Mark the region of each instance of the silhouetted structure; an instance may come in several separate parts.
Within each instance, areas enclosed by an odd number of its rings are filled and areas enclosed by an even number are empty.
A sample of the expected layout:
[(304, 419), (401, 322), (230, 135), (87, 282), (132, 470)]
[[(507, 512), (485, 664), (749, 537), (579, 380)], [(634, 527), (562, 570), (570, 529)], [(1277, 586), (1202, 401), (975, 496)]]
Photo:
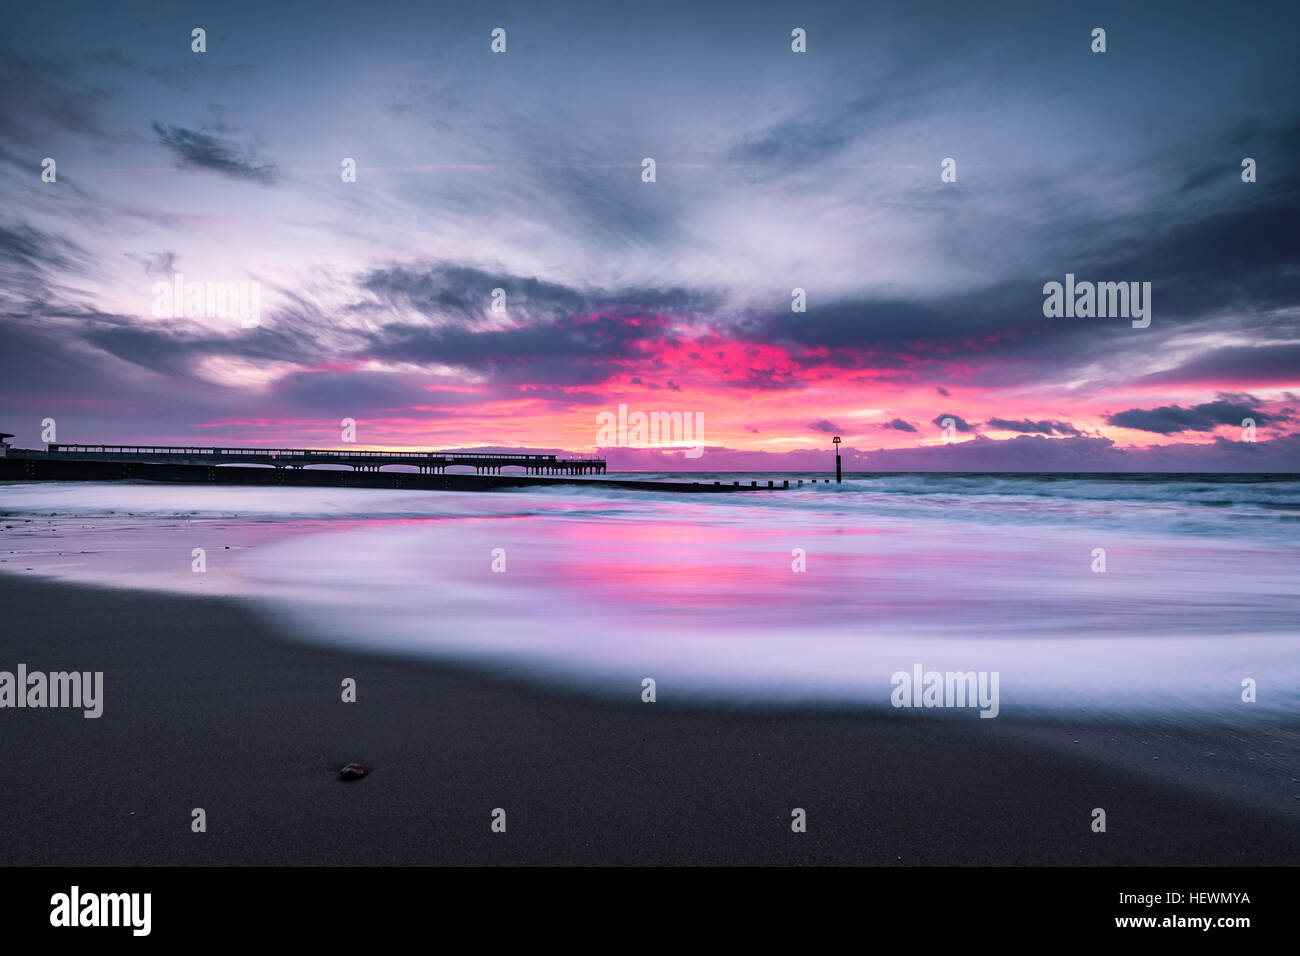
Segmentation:
[(73, 459), (85, 461), (117, 461), (212, 465), (264, 465), (276, 468), (303, 468), (309, 465), (345, 465), (357, 471), (377, 471), (386, 465), (409, 465), (417, 467), (420, 473), (442, 473), (450, 466), (470, 466), (479, 474), (500, 474), (504, 467), (522, 467), (527, 474), (548, 475), (604, 474), (606, 469), (605, 459), (563, 459), (553, 455), (486, 453), (450, 451), (430, 452), (317, 449), (278, 449), (193, 446), (140, 446), (49, 443), (47, 454), (50, 459)]
[[(449, 451), (430, 452), (335, 449), (277, 449), (204, 446), (156, 446), (50, 443), (46, 450), (14, 448), (0, 442), (0, 481), (142, 481), (202, 484), (316, 487), (346, 487), (478, 491), (565, 484), (570, 476), (607, 473), (604, 458), (561, 458), (555, 455)], [(583, 478), (577, 484), (661, 492), (716, 493), (758, 490), (756, 481), (744, 490), (738, 481), (726, 486), (721, 482), (642, 480), (627, 478)], [(413, 465), (419, 473), (380, 470), (384, 465)], [(447, 471), (454, 466), (473, 467), (475, 475)], [(503, 468), (520, 467), (526, 474), (503, 474)], [(312, 468), (308, 465), (337, 466)]]
[[(267, 449), (195, 446), (92, 445), (49, 443), (47, 450), (14, 448), (0, 442), (0, 481), (143, 481), (197, 484), (383, 488), (434, 490), (479, 491), (564, 484), (572, 476), (606, 473), (606, 461), (601, 458), (561, 458), (555, 455), (446, 451), (432, 452), (319, 449)], [(757, 482), (742, 490), (740, 483), (594, 478), (581, 478), (579, 484), (658, 492), (715, 493), (757, 490)], [(394, 464), (414, 466), (419, 473), (379, 469)], [(449, 471), (453, 466), (474, 467), (475, 475)], [(520, 467), (526, 474), (503, 474), (503, 468)], [(337, 466), (307, 468), (311, 465)]]

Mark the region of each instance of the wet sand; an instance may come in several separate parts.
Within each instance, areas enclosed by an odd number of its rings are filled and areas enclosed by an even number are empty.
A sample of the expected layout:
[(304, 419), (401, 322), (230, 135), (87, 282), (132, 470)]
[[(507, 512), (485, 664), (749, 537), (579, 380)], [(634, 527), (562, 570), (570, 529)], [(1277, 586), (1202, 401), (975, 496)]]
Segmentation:
[[(1187, 762), (1159, 778), (1108, 758), (1115, 736), (1090, 729), (846, 715), (774, 715), (677, 709), (665, 702), (619, 706), (589, 702), (416, 661), (358, 655), (304, 644), (233, 600), (93, 588), (0, 574), (0, 669), (104, 671), (104, 714), (95, 720), (73, 710), (0, 709), (0, 841), (9, 865), (644, 865), (1295, 865), (1300, 859), (1295, 812), (1285, 803), (1296, 788), (1291, 735), (1262, 741), (1236, 734), (1219, 735), (1215, 761)], [(1205, 750), (1196, 729), (1151, 734), (1154, 757)], [(353, 760), (373, 769), (360, 782), (342, 783), (336, 771)], [(1272, 758), (1243, 791), (1231, 763), (1266, 764)], [(1090, 831), (1092, 808), (1107, 810), (1107, 833)], [(341, 681), (357, 680), (357, 703), (341, 702)], [(207, 833), (191, 831), (192, 809), (206, 810)], [(792, 809), (807, 813), (807, 833), (791, 832)], [(493, 809), (506, 810), (506, 834), (491, 832)]]

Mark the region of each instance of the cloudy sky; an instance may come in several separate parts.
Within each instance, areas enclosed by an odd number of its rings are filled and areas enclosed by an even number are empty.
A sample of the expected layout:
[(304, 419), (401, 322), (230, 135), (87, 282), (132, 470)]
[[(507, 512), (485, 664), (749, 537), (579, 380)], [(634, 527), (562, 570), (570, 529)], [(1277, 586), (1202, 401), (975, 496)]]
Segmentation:
[[(43, 418), (55, 418), (60, 441), (338, 445), (341, 419), (354, 418), (361, 445), (596, 450), (596, 415), (618, 409), (702, 413), (708, 454), (691, 462), (675, 451), (610, 452), (624, 466), (796, 468), (825, 462), (831, 435), (841, 435), (861, 467), (1300, 470), (1300, 74), (1295, 69), (1300, 11), (1293, 3), (962, 3), (416, 3), (39, 4), (9, 9), (0, 57), (0, 428), (36, 448)], [(1152, 324), (1141, 330), (1122, 318), (1044, 318), (1043, 284), (1082, 280), (1152, 283)], [(261, 319), (252, 329), (232, 317), (155, 315), (155, 283), (258, 282)], [(1256, 160), (1258, 182), (1242, 183), (1242, 158)], [(794, 27), (807, 30), (807, 53), (790, 50)], [(1106, 53), (1091, 52), (1093, 27), (1106, 29)], [(1240, 442), (1243, 418), (1257, 422), (1257, 442)], [(506, 53), (489, 49), (495, 27), (506, 29)], [(941, 182), (941, 161), (955, 159), (957, 182)], [(192, 52), (192, 28), (206, 30), (206, 53)], [(642, 182), (643, 158), (656, 160), (656, 182)], [(791, 311), (793, 289), (805, 289), (807, 311)], [(56, 160), (56, 182), (41, 181), (44, 158)], [(492, 311), (492, 289), (505, 290), (505, 313)], [(356, 160), (356, 182), (341, 177), (344, 158)]]

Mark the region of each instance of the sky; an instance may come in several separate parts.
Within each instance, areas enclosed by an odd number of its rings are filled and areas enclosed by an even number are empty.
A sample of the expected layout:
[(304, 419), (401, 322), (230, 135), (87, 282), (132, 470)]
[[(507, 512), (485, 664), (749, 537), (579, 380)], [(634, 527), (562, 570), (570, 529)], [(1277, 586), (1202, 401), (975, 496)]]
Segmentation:
[[(0, 45), (0, 429), (37, 448), (50, 418), (59, 441), (338, 447), (345, 418), (366, 447), (513, 448), (607, 454), (613, 468), (799, 470), (825, 467), (839, 435), (851, 469), (1300, 471), (1300, 79), (1296, 4), (1156, 3), (420, 3), (42, 4), (10, 7)], [(1150, 283), (1150, 326), (1121, 317), (1047, 317), (1044, 284), (1075, 281)], [(682, 442), (599, 448), (598, 416), (628, 410), (684, 414), (703, 423), (702, 453), (688, 458)], [(158, 287), (182, 282), (256, 284), (261, 308), (255, 326), (228, 315), (160, 309)], [(793, 29), (806, 31), (806, 53), (792, 51)], [(1241, 181), (1244, 158), (1255, 160), (1255, 182)], [(205, 52), (192, 50), (194, 27), (205, 30)], [(505, 52), (491, 50), (495, 28), (505, 30)], [(955, 182), (941, 179), (943, 160), (955, 160)]]

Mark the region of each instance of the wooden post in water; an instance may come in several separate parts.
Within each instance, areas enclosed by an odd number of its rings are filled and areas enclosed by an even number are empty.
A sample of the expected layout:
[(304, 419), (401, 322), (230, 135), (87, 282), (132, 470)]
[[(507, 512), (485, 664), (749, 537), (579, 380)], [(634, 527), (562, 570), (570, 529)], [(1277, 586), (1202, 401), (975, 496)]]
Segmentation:
[(841, 437), (837, 436), (832, 438), (835, 446), (836, 458), (836, 480), (837, 484), (842, 483), (841, 457), (840, 456), (839, 446), (841, 442)]

